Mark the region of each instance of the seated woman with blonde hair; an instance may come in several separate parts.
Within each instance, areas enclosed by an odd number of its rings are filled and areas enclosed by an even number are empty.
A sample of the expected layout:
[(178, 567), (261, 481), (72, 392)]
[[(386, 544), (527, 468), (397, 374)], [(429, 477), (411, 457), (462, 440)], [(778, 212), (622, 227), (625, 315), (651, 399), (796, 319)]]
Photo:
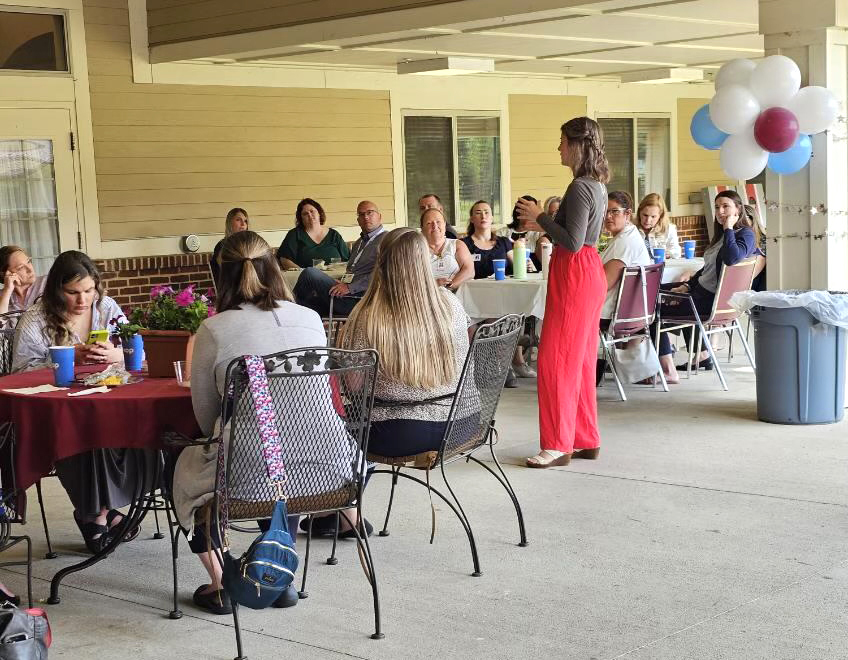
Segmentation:
[(454, 238), (448, 238), (446, 234), (447, 223), (442, 210), (437, 208), (428, 208), (421, 214), (420, 221), (421, 231), (427, 242), (430, 253), (430, 262), (433, 275), (436, 279), (437, 284), (456, 291), (463, 282), (474, 278), (474, 264), (470, 253), (464, 242)]
[(664, 248), (666, 259), (679, 259), (682, 252), (676, 225), (670, 221), (663, 197), (655, 193), (650, 193), (643, 198), (638, 207), (636, 215), (632, 221), (638, 228), (652, 256), (654, 248)]
[(470, 321), (458, 299), (444, 288), (438, 287), (430, 269), (430, 252), (424, 236), (408, 228), (398, 228), (388, 233), (380, 246), (372, 281), (363, 299), (354, 309), (341, 333), (339, 347), (351, 349), (375, 348), (380, 356), (369, 440), (369, 452), (384, 456), (407, 456), (440, 449), (451, 405), (451, 396), (456, 390), (469, 346), (467, 329)]

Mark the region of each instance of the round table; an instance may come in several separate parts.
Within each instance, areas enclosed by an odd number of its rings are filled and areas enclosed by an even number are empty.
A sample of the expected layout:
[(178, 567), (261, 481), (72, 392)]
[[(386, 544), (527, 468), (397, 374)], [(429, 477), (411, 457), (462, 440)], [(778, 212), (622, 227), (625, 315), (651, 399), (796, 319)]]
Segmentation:
[[(77, 386), (64, 390), (32, 394), (10, 392), (6, 390), (53, 383), (52, 370), (43, 369), (0, 377), (0, 423), (11, 423), (15, 436), (15, 452), (14, 459), (17, 487), (22, 491), (50, 473), (56, 461), (85, 452), (100, 449), (132, 449), (158, 452), (163, 447), (162, 438), (166, 431), (175, 431), (191, 437), (199, 437), (200, 431), (193, 413), (190, 389), (179, 387), (174, 379), (146, 378), (140, 382), (113, 388), (108, 391), (75, 397), (67, 396), (70, 392), (83, 390), (88, 386)], [(49, 603), (59, 603), (58, 589), (63, 577), (95, 564), (111, 554), (121, 542), (124, 534), (141, 522), (147, 511), (148, 485), (158, 489), (160, 477), (158, 456), (153, 475), (146, 474), (145, 460), (137, 460), (137, 487), (134, 499), (119, 530), (99, 553), (83, 561), (59, 570), (52, 579)], [(85, 367), (77, 370), (78, 375), (98, 371), (98, 367)]]
[(456, 293), (467, 314), (473, 319), (498, 318), (507, 314), (522, 314), (526, 317), (533, 316), (540, 318), (544, 317), (546, 300), (547, 280), (542, 278), (541, 273), (527, 273), (527, 279), (514, 279), (510, 277), (499, 281), (492, 278), (465, 281), (458, 289)]
[[(292, 291), (303, 269), (292, 269), (290, 270), (283, 270), (283, 279)], [(346, 271), (346, 263), (332, 266), (321, 270), (331, 278), (340, 280)]]
[[(83, 390), (86, 386), (75, 386), (67, 390), (34, 394), (11, 393), (5, 390), (53, 383), (52, 370), (43, 369), (0, 377), (0, 422), (11, 422), (15, 425), (16, 443), (15, 467), (18, 487), (24, 490), (51, 472), (56, 461), (82, 452), (104, 448), (127, 449), (159, 449), (164, 431), (171, 430), (196, 438), (200, 431), (193, 413), (190, 389), (178, 386), (175, 379), (146, 378), (138, 383), (113, 388), (106, 392), (69, 398), (68, 392)], [(98, 369), (79, 369), (80, 374)]]

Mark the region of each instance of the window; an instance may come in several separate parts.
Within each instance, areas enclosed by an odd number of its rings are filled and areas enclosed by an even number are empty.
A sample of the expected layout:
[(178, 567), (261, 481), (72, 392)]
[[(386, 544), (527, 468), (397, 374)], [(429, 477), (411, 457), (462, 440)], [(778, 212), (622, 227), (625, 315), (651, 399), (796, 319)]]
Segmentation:
[(57, 14), (45, 14), (22, 12), (0, 11), (0, 69), (13, 70), (44, 71), (68, 72), (64, 20), (64, 16)]
[(605, 149), (611, 171), (611, 180), (608, 186), (609, 190), (625, 190), (633, 196), (635, 206), (646, 194), (654, 192), (662, 195), (668, 204), (670, 196), (670, 120), (666, 117), (640, 117), (600, 118), (598, 121), (604, 132)]
[(486, 200), (491, 204), (494, 218), (500, 217), (501, 199), (500, 123), (498, 117), (463, 115), (453, 116), (429, 116), (409, 115), (404, 117), (404, 133), (407, 209), (408, 222), (414, 226), (419, 216), (418, 199), (422, 194), (435, 193), (441, 198), (449, 224), (457, 225), (464, 231), (471, 207), (477, 200)]

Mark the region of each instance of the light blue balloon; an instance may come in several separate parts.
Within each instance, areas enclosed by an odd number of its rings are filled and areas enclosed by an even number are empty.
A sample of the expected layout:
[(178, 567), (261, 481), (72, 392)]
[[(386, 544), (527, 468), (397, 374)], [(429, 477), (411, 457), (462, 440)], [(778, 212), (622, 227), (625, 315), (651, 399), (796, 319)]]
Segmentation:
[(701, 107), (694, 115), (690, 124), (690, 132), (693, 139), (699, 146), (711, 150), (718, 150), (729, 135), (721, 131), (714, 125), (709, 115), (709, 106), (708, 104)]
[(809, 135), (804, 134), (800, 134), (795, 143), (791, 148), (786, 151), (778, 153), (770, 153), (768, 160), (768, 167), (774, 172), (783, 175), (793, 174), (805, 167), (809, 160), (812, 154), (812, 144)]

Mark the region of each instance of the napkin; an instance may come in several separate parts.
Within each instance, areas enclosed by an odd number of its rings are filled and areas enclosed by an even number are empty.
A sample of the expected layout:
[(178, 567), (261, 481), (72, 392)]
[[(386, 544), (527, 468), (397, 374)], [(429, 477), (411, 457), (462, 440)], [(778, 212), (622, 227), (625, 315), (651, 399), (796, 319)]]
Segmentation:
[(28, 395), (42, 393), (52, 392), (66, 390), (69, 388), (65, 387), (57, 387), (51, 384), (45, 384), (41, 385), (21, 388), (5, 389), (2, 391), (11, 393)]
[(67, 396), (73, 397), (103, 392), (108, 392), (109, 388), (105, 385), (74, 392), (69, 392)]

